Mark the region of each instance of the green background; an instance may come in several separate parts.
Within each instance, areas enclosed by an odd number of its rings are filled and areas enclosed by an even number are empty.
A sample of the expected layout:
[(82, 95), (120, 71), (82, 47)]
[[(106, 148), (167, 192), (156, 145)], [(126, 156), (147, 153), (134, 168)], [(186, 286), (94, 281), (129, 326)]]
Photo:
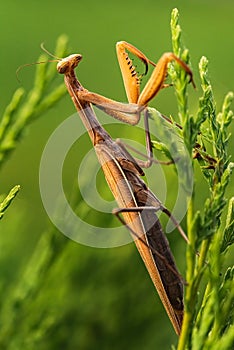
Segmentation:
[[(16, 79), (15, 71), (20, 65), (36, 61), (41, 53), (40, 43), (44, 42), (47, 49), (53, 52), (58, 35), (65, 33), (69, 38), (70, 53), (82, 53), (83, 60), (79, 68), (79, 79), (86, 88), (120, 101), (126, 100), (115, 52), (115, 43), (120, 40), (128, 41), (143, 51), (150, 59), (157, 61), (163, 52), (171, 50), (170, 29), (170, 15), (173, 8), (178, 7), (180, 14), (180, 22), (183, 32), (183, 40), (190, 51), (195, 80), (199, 87), (198, 62), (202, 54), (209, 58), (209, 70), (218, 109), (227, 91), (233, 90), (233, 77), (234, 47), (233, 43), (234, 1), (168, 1), (96, 1), (23, 1), (1, 3), (1, 108), (2, 112), (19, 84)], [(23, 344), (21, 348), (36, 349), (154, 349), (169, 349), (171, 344), (176, 342), (176, 337), (164, 310), (133, 244), (115, 249), (96, 249), (69, 242), (61, 233), (57, 233), (65, 247), (50, 267), (35, 297), (25, 301), (25, 307), (14, 336)], [(49, 136), (59, 124), (75, 111), (68, 95), (26, 130), (24, 137), (0, 173), (1, 193), (7, 192), (14, 184), (20, 184), (22, 189), (1, 223), (1, 285), (5, 296), (18, 285), (42, 234), (50, 224), (41, 201), (38, 180), (39, 165), (42, 152)], [(176, 115), (176, 104), (173, 91), (164, 90), (151, 104), (166, 115)], [(172, 248), (181, 271), (185, 272), (184, 259), (185, 245), (177, 233), (170, 237)], [(64, 171), (68, 196), (72, 189), (68, 182), (73, 182), (78, 167), (74, 162), (75, 154), (68, 163), (70, 168)], [(34, 66), (20, 72), (21, 83), (27, 91), (32, 86)], [(196, 111), (199, 89), (192, 93), (191, 112)], [(122, 137), (124, 128), (111, 128), (112, 137)], [(109, 215), (106, 226), (118, 223)], [(233, 195), (233, 180), (228, 192)], [(196, 204), (202, 206), (202, 195)], [(58, 77), (59, 84), (63, 77)], [(92, 175), (87, 170), (87, 177)]]

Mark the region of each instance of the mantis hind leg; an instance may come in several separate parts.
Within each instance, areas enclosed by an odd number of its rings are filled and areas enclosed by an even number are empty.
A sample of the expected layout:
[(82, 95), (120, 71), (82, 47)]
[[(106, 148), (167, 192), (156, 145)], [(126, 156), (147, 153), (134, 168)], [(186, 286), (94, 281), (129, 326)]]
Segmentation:
[[(176, 219), (169, 210), (160, 203), (160, 201), (158, 201), (158, 206), (143, 206), (127, 208), (118, 208), (113, 210), (112, 213), (117, 216), (117, 217), (122, 224), (127, 226), (133, 234), (132, 230), (133, 231), (125, 222), (120, 215), (121, 213), (126, 212), (138, 212), (147, 211), (156, 212), (161, 211), (165, 213), (170, 219), (176, 227), (184, 240), (189, 244), (190, 243), (188, 238), (184, 231)], [(138, 236), (135, 232), (134, 235), (138, 237)]]
[(174, 274), (179, 277), (179, 279), (184, 283), (182, 284), (186, 284), (186, 283), (182, 277), (175, 268), (169, 264), (167, 260), (163, 254), (153, 247), (128, 225), (120, 215), (120, 213), (127, 212), (140, 212), (144, 210), (148, 210), (154, 212), (160, 210), (160, 208), (154, 207), (135, 207), (130, 208), (122, 208), (114, 209), (112, 212), (124, 226), (126, 226), (132, 234), (138, 240), (148, 248), (162, 261), (164, 262), (168, 269), (170, 269), (173, 273)]

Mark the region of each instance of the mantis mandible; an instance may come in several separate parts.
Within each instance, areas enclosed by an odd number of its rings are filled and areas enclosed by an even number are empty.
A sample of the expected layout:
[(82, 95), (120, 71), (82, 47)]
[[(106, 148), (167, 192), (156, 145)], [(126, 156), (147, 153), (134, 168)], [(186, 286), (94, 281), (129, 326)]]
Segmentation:
[[(135, 76), (133, 68), (129, 67), (132, 77), (135, 82), (132, 89), (128, 87), (129, 79), (125, 77), (129, 100), (129, 104), (120, 103), (90, 92), (83, 87), (76, 77), (74, 70), (78, 65), (82, 58), (80, 54), (71, 55), (59, 61), (57, 68), (58, 72), (64, 75), (65, 84), (76, 108), (88, 132), (103, 170), (106, 180), (114, 197), (120, 209), (116, 210), (117, 215), (122, 213), (124, 220), (121, 221), (128, 227), (134, 238), (138, 250), (142, 258), (175, 330), (179, 336), (183, 319), (183, 281), (178, 271), (172, 254), (158, 218), (155, 213), (160, 210), (168, 214), (184, 236), (182, 229), (168, 211), (140, 178), (144, 173), (135, 159), (121, 146), (112, 139), (98, 121), (92, 107), (92, 103), (103, 109), (109, 114), (125, 122), (129, 122), (129, 113), (132, 118), (131, 124), (136, 124), (139, 120), (141, 111), (145, 109), (149, 100), (163, 87), (168, 61), (174, 59), (187, 71), (192, 79), (192, 74), (188, 66), (173, 54), (171, 53), (163, 55), (150, 78), (156, 80), (154, 85), (151, 80), (145, 87), (146, 93), (139, 95), (139, 83)], [(146, 63), (150, 62), (142, 53), (139, 57)], [(140, 51), (128, 44), (130, 48), (139, 55)], [(126, 68), (122, 59), (122, 72)], [(119, 42), (118, 49), (122, 48)], [(128, 60), (125, 58), (128, 67)]]

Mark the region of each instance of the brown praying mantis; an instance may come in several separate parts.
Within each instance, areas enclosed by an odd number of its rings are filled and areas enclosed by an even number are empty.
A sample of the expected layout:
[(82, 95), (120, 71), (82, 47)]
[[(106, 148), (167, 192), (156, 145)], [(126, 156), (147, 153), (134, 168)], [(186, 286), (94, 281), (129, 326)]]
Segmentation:
[[(118, 42), (117, 47), (117, 54), (125, 85), (129, 104), (120, 103), (86, 90), (77, 79), (74, 71), (83, 57), (79, 54), (71, 55), (59, 61), (57, 68), (58, 72), (64, 75), (65, 83), (74, 104), (89, 134), (109, 187), (119, 206), (115, 211), (121, 222), (127, 226), (134, 238), (135, 243), (175, 330), (179, 336), (183, 319), (183, 281), (177, 269), (175, 262), (156, 212), (160, 210), (168, 214), (186, 240), (185, 234), (175, 219), (140, 178), (144, 173), (139, 164), (128, 152), (124, 147), (114, 141), (98, 121), (92, 107), (92, 103), (110, 115), (122, 121), (134, 125), (138, 123), (142, 111), (145, 115), (146, 125), (148, 120), (147, 104), (164, 86), (168, 63), (174, 60), (188, 73), (192, 82), (192, 72), (187, 65), (172, 53), (165, 53), (156, 65), (146, 57), (143, 53), (133, 46), (125, 42)], [(140, 94), (140, 79), (127, 53), (126, 49), (139, 57), (144, 62), (147, 72), (148, 64), (153, 64), (155, 67), (150, 79)], [(148, 150), (151, 154), (150, 141), (147, 127)], [(151, 161), (151, 155), (149, 159), (144, 165), (149, 166)], [(119, 216), (121, 212), (123, 219)]]

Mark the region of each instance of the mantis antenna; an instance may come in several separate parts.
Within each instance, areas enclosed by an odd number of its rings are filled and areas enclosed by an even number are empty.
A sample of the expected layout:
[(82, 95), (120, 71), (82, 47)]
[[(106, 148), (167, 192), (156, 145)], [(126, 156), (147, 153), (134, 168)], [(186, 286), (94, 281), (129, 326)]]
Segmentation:
[[(44, 43), (43, 41), (40, 46), (42, 50), (50, 56), (54, 58), (58, 61), (59, 61), (63, 58), (60, 58), (54, 55), (45, 48)], [(50, 61), (49, 61), (47, 62), (52, 62)]]
[(28, 63), (22, 65), (17, 68), (16, 73), (16, 77), (19, 83), (20, 83), (19, 75), (19, 71), (20, 72), (22, 68), (29, 66), (40, 64), (42, 64), (50, 62), (58, 62), (62, 59), (54, 55), (50, 52), (44, 47), (44, 43), (40, 43), (42, 44), (40, 46), (42, 50), (50, 56), (54, 58), (53, 60), (49, 60), (36, 62)]

